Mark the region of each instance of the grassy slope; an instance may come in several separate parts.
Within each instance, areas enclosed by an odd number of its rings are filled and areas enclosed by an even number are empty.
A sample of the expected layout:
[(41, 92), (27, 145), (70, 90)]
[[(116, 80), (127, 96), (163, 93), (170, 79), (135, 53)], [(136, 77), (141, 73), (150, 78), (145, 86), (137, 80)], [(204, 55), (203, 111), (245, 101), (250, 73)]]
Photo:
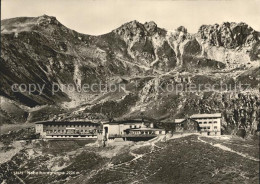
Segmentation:
[(220, 144), (232, 149), (233, 150), (250, 156), (259, 159), (259, 140), (256, 136), (255, 139), (244, 139), (236, 137), (231, 139), (223, 140), (211, 139), (213, 138), (207, 137), (202, 137), (201, 139), (210, 143), (215, 144)]
[[(129, 155), (128, 156), (129, 160), (124, 163), (126, 164), (115, 164), (112, 168), (104, 169), (97, 173), (89, 180), (85, 180), (86, 176), (83, 176), (68, 183), (110, 183), (108, 182), (117, 183), (130, 183), (134, 182), (139, 183), (235, 183), (239, 182), (254, 183), (258, 183), (258, 170), (259, 166), (257, 162), (246, 159), (238, 155), (215, 148), (201, 142), (200, 143), (195, 135), (188, 137), (177, 139), (164, 143), (159, 143), (151, 150), (147, 148), (134, 152), (140, 154), (145, 154), (140, 158), (133, 161)], [(124, 161), (127, 155), (119, 155)]]
[[(63, 183), (67, 180), (67, 183), (121, 183), (130, 183), (134, 182), (139, 183), (249, 183), (251, 184), (258, 183), (259, 163), (230, 152), (222, 150), (200, 141), (196, 135), (170, 140), (166, 142), (140, 143), (136, 145), (129, 145), (103, 148), (89, 146), (85, 147), (83, 143), (75, 141), (41, 142), (32, 144), (32, 147), (23, 150), (14, 157), (10, 162), (0, 165), (0, 169), (5, 176), (0, 178), (0, 182), (3, 178), (9, 182), (14, 182), (19, 183), (18, 179), (13, 175), (13, 171), (49, 171), (57, 166), (63, 172), (77, 171), (79, 173), (73, 174), (67, 174), (59, 176), (55, 175), (28, 175), (26, 174), (18, 176), (26, 183)], [(249, 145), (256, 146), (257, 141), (244, 141), (236, 139), (232, 139), (229, 146), (240, 144), (243, 146)], [(250, 150), (254, 153), (258, 150)], [(244, 150), (237, 150), (242, 152)], [(222, 141), (221, 144), (226, 141)]]

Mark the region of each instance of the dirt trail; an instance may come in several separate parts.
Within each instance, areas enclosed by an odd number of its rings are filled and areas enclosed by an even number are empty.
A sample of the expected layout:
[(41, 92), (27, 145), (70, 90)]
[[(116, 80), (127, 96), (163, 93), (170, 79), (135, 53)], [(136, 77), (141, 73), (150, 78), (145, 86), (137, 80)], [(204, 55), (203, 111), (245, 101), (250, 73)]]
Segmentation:
[[(130, 150), (130, 154), (134, 156), (134, 157), (136, 157), (131, 160), (130, 161), (115, 165), (110, 166), (110, 168), (115, 168), (119, 167), (123, 165), (129, 165), (130, 163), (142, 158), (143, 156), (153, 153), (155, 150), (155, 148), (159, 149), (163, 149), (162, 148), (154, 144), (162, 140), (163, 138), (164, 137), (159, 137), (161, 136), (157, 137), (151, 140), (146, 143), (141, 143), (141, 145), (137, 145), (141, 147), (149, 145), (151, 146), (151, 151), (147, 153), (143, 154), (136, 154), (131, 151)], [(135, 148), (133, 149), (131, 150), (133, 150), (137, 149)]]
[(225, 151), (228, 151), (236, 154), (248, 159), (259, 162), (260, 160), (256, 158), (255, 158), (243, 153), (235, 151), (228, 147), (220, 144), (215, 144), (205, 141), (201, 139), (201, 135), (200, 137), (199, 135), (198, 140), (204, 143), (209, 144), (214, 147), (216, 147)]
[[(85, 182), (89, 181), (91, 178), (104, 170), (108, 170), (117, 172), (118, 171), (123, 172), (127, 172), (124, 174), (129, 175), (133, 174), (126, 169), (130, 166), (131, 162), (135, 162), (140, 159), (146, 155), (148, 155), (156, 151), (164, 149), (156, 145), (155, 144), (163, 139), (163, 137), (157, 137), (153, 139), (146, 142), (142, 142), (138, 143), (131, 148), (130, 153), (134, 158), (126, 162), (121, 163), (116, 165), (112, 164), (109, 162), (102, 167), (97, 170), (92, 171), (84, 181)], [(145, 146), (151, 146), (151, 151), (147, 153), (143, 154), (138, 154), (131, 152), (134, 150), (142, 147)], [(116, 183), (120, 182), (119, 181), (113, 181), (115, 182), (110, 182), (110, 184)], [(121, 148), (116, 151), (119, 152), (124, 146), (121, 147)], [(128, 180), (128, 179), (129, 178), (125, 179)], [(121, 183), (122, 181), (120, 180)]]

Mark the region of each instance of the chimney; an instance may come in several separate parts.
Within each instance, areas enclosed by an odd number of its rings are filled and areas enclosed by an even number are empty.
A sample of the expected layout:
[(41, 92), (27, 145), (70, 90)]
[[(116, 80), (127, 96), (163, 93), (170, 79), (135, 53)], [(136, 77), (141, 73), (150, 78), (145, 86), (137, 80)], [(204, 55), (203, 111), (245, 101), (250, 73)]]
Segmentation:
[(154, 124), (152, 123), (150, 123), (150, 128), (154, 128)]

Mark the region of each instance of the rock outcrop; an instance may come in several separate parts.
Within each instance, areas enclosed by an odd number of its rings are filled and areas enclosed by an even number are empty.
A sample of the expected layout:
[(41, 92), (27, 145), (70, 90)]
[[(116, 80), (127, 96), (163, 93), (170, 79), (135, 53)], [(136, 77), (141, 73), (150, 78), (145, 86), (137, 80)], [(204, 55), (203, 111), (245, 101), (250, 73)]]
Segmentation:
[(226, 23), (220, 24), (222, 25), (217, 24), (211, 25), (204, 25), (200, 27), (198, 33), (200, 38), (204, 40), (214, 46), (222, 46), (228, 49), (234, 49), (238, 47), (244, 46), (248, 47), (254, 45), (255, 43), (259, 41), (258, 34), (255, 30), (248, 25), (244, 23), (224, 22)]
[(146, 22), (144, 25), (136, 21), (132, 21), (123, 25), (119, 28), (113, 31), (120, 36), (120, 38), (124, 40), (127, 46), (127, 52), (129, 55), (136, 63), (150, 67), (150, 66), (161, 70), (169, 70), (173, 68), (176, 64), (175, 53), (170, 46), (165, 38), (166, 34), (166, 30), (157, 27), (157, 25), (153, 22)]
[(260, 48), (259, 33), (252, 28), (248, 25), (244, 23), (226, 22), (220, 25), (219, 24), (209, 25), (202, 25), (199, 29), (197, 36), (198, 41), (201, 43), (203, 49), (202, 56), (219, 61), (223, 61), (227, 63), (231, 67), (237, 67), (241, 64), (246, 64), (252, 61), (259, 60)]
[[(189, 59), (192, 59), (188, 56), (192, 56), (196, 57), (197, 56), (201, 53), (201, 47), (194, 36), (193, 36), (188, 33), (186, 28), (182, 26), (180, 26), (173, 32), (168, 32), (167, 37), (167, 39), (171, 46), (174, 50), (176, 54), (177, 64), (177, 66), (183, 66), (184, 61), (185, 62), (189, 62)], [(188, 57), (188, 61), (187, 58), (187, 56)]]

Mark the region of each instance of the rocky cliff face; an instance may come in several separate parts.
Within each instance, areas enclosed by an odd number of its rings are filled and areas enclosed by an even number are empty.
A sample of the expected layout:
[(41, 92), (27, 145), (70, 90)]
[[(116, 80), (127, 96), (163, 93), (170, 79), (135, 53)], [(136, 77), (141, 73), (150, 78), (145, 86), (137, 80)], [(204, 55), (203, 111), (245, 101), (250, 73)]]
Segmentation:
[(231, 67), (237, 67), (243, 64), (247, 64), (251, 61), (259, 60), (260, 48), (259, 37), (259, 33), (251, 28), (250, 26), (244, 23), (226, 22), (220, 25), (219, 24), (209, 25), (204, 25), (200, 27), (197, 36), (198, 41), (201, 43), (203, 50), (202, 55), (211, 59), (220, 61), (224, 61)]
[[(254, 97), (258, 96), (255, 92), (259, 87), (259, 56), (260, 50), (259, 33), (244, 23), (225, 23), (221, 25), (202, 25), (196, 34), (190, 34), (185, 27), (181, 26), (173, 31), (168, 31), (157, 26), (155, 22), (147, 22), (143, 24), (136, 21), (129, 22), (106, 34), (98, 36), (87, 35), (79, 33), (63, 26), (55, 17), (45, 16), (15, 18), (1, 21), (1, 37), (0, 84), (0, 95), (2, 95), (0, 116), (6, 123), (13, 122), (34, 121), (36, 120), (69, 117), (73, 114), (79, 114), (90, 113), (112, 114), (116, 117), (133, 117), (138, 115), (141, 109), (145, 109), (148, 116), (158, 119), (171, 119), (196, 112), (191, 109), (185, 109), (190, 105), (200, 112), (211, 112), (220, 111), (225, 114), (225, 108), (219, 108), (211, 104), (201, 105), (198, 99), (205, 94), (205, 91), (191, 93), (168, 91), (162, 91), (161, 88), (165, 89), (169, 85), (213, 84), (221, 81), (228, 84), (233, 85), (240, 82), (250, 84), (250, 88), (240, 94), (249, 93)], [(52, 94), (54, 84), (63, 85), (73, 84), (74, 87), (81, 87), (85, 84), (101, 83), (106, 84), (123, 85), (122, 89), (114, 92), (93, 92), (83, 93), (77, 90), (71, 91), (67, 89), (61, 90)], [(31, 94), (26, 90), (15, 92), (10, 89), (14, 83), (21, 84), (38, 84), (36, 90)], [(228, 93), (217, 89), (212, 92), (219, 95)], [(260, 107), (257, 99), (254, 108), (254, 112)], [(237, 108), (234, 106), (226, 106), (232, 112)], [(234, 125), (231, 120), (226, 119), (227, 125)], [(223, 102), (212, 97), (216, 104)], [(15, 111), (19, 109), (19, 115), (15, 116)], [(239, 123), (234, 123), (236, 127), (240, 126)], [(230, 98), (226, 103), (232, 103)], [(43, 90), (39, 89), (44, 85)]]
[(126, 43), (127, 47), (127, 52), (130, 57), (137, 63), (150, 67), (150, 66), (160, 70), (164, 70), (168, 71), (173, 68), (176, 64), (176, 54), (170, 46), (166, 39), (166, 30), (157, 27), (157, 25), (153, 22), (146, 22), (144, 25), (136, 21), (132, 21), (123, 25), (119, 28), (113, 31), (115, 33)]
[(259, 34), (248, 25), (244, 23), (224, 22), (226, 23), (220, 24), (222, 25), (217, 24), (211, 25), (204, 25), (200, 27), (198, 32), (200, 38), (214, 46), (222, 46), (228, 49), (234, 49), (238, 47), (244, 46), (249, 47), (255, 44), (255, 43), (259, 41), (258, 35)]
[(183, 66), (184, 62), (186, 63), (186, 64), (190, 62), (190, 60), (192, 57), (196, 58), (200, 55), (201, 51), (201, 47), (194, 36), (188, 33), (186, 28), (182, 26), (180, 26), (174, 31), (176, 32), (168, 32), (167, 39), (171, 46), (174, 50), (176, 54), (177, 64), (177, 66)]

